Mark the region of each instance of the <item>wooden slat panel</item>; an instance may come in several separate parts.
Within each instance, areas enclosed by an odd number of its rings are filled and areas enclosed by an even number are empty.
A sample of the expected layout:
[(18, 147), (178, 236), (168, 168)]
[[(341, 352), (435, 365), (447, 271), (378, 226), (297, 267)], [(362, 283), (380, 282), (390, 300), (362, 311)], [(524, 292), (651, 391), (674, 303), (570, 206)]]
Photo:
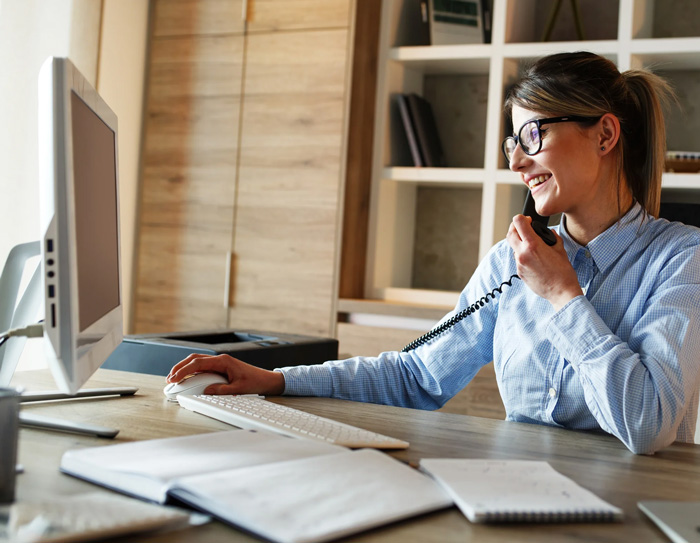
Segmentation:
[(362, 298), (365, 294), (365, 280), (367, 259), (369, 224), (369, 211), (372, 170), (372, 154), (374, 142), (374, 129), (378, 52), (379, 22), (381, 18), (381, 2), (374, 0), (358, 0), (356, 10), (350, 115), (348, 133), (346, 184), (344, 195), (344, 204), (340, 270), (339, 297), (344, 298)]
[(243, 0), (156, 0), (153, 11), (154, 23), (153, 33), (155, 37), (237, 33), (241, 35), (244, 31), (245, 23), (243, 17)]
[(149, 78), (149, 91), (143, 164), (137, 295), (134, 329), (136, 333), (144, 333), (225, 327), (226, 323), (225, 280), (232, 233), (243, 48), (243, 36), (193, 36), (158, 38), (152, 39)]
[(254, 35), (249, 37), (234, 246), (238, 264), (229, 326), (255, 328), (315, 335), (330, 335), (333, 310), (340, 186), (343, 163), (343, 143), (348, 32), (343, 30)]
[(268, 31), (347, 27), (350, 15), (352, 0), (248, 0), (248, 30), (253, 32)]

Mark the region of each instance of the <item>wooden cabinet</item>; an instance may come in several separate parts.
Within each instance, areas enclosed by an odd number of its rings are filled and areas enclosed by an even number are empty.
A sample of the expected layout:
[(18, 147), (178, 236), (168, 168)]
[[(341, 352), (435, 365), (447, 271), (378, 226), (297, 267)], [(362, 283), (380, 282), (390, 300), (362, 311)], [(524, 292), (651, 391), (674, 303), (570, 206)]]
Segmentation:
[(247, 63), (233, 251), (236, 261), (229, 321), (232, 328), (247, 327), (334, 336), (339, 199), (344, 163), (348, 31), (343, 28), (316, 31), (249, 35)]
[(239, 0), (163, 0), (154, 2), (145, 142), (135, 317), (135, 333), (216, 328), (246, 328), (316, 335), (334, 335), (339, 227), (337, 219), (344, 172), (349, 73), (354, 2), (350, 0), (249, 0), (246, 6)]
[(238, 149), (241, 87), (244, 59), (244, 22), (242, 18), (242, 1), (168, 1), (152, 2), (150, 48), (139, 222), (134, 332), (141, 333), (197, 328), (222, 327), (225, 323), (224, 292), (231, 241)]

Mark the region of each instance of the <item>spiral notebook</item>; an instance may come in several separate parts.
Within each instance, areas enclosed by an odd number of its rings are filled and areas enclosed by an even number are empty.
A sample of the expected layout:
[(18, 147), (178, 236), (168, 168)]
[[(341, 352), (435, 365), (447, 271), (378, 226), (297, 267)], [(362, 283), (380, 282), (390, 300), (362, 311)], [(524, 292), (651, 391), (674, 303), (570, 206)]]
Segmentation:
[(552, 468), (547, 462), (520, 460), (440, 459), (423, 459), (420, 463), (420, 469), (434, 478), (452, 498), (464, 515), (472, 522), (478, 523), (501, 522), (606, 522), (622, 520), (623, 512)]

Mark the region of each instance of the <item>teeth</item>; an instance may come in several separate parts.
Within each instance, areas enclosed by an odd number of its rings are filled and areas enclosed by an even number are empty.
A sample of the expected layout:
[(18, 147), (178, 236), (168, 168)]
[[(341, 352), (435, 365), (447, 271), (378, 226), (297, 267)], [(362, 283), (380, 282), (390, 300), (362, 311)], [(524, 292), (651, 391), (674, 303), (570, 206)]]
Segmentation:
[(533, 188), (538, 185), (546, 181), (550, 176), (546, 175), (543, 175), (536, 177), (529, 180), (528, 184), (530, 188)]

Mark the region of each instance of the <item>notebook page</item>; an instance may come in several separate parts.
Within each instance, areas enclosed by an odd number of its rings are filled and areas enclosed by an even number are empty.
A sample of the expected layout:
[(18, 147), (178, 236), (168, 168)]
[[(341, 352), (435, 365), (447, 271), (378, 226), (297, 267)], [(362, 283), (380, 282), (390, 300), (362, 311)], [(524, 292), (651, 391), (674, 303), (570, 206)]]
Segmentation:
[(174, 496), (221, 519), (275, 542), (284, 543), (316, 543), (330, 540), (412, 516), (452, 505), (452, 500), (428, 477), (383, 453), (375, 450), (365, 449), (338, 454), (228, 471), (223, 473), (191, 477), (176, 483), (171, 491)]
[(456, 504), (471, 522), (512, 521), (524, 522), (531, 521), (544, 522), (621, 520), (622, 510), (611, 505), (552, 468), (547, 462), (519, 460), (439, 459), (425, 459), (420, 462), (421, 469), (432, 476), (453, 498)]
[(180, 437), (158, 439), (71, 450), (62, 455), (61, 471), (151, 501), (164, 502), (170, 481), (185, 476), (326, 454), (333, 454), (348, 450), (343, 447), (311, 440), (294, 439), (269, 432), (242, 430), (231, 430)]

